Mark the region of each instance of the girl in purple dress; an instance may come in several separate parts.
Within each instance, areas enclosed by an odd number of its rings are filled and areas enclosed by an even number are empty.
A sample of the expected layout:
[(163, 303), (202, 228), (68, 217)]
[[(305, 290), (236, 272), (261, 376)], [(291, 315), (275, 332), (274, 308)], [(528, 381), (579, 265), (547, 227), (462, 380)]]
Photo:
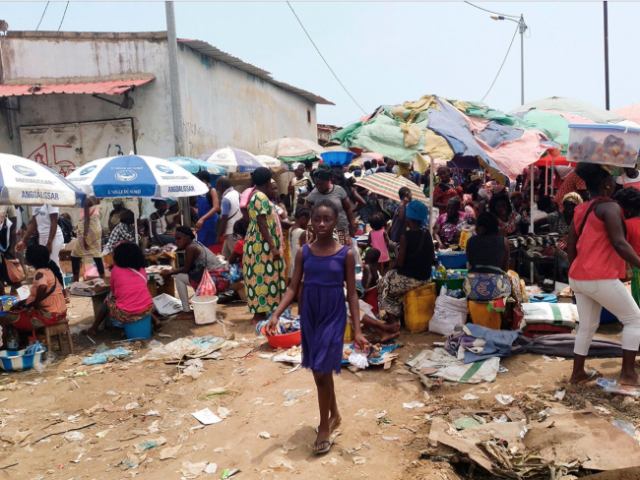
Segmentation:
[[(340, 373), (347, 316), (344, 294), (344, 285), (346, 281), (349, 307), (352, 318), (359, 319), (359, 309), (355, 283), (355, 257), (349, 247), (343, 246), (333, 239), (333, 232), (336, 227), (339, 213), (336, 205), (330, 201), (322, 199), (314, 205), (311, 216), (311, 223), (317, 239), (314, 243), (302, 246), (297, 252), (292, 280), (281, 302), (266, 327), (266, 335), (273, 335), (279, 317), (295, 299), (304, 273), (304, 287), (300, 306), (302, 345), (302, 366), (312, 370), (318, 393), (320, 420), (313, 452), (317, 454), (327, 453), (332, 445), (331, 432), (342, 422), (338, 410), (332, 372)], [(364, 350), (368, 344), (361, 332), (359, 322), (354, 321), (355, 343)]]

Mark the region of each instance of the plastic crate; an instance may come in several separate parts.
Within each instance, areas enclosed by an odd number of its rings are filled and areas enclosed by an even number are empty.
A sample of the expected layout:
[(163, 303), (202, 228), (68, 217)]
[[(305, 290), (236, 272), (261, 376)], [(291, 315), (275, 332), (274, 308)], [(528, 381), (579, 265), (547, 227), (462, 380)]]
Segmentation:
[(324, 163), (332, 167), (335, 166), (344, 166), (349, 165), (352, 161), (355, 155), (355, 153), (348, 151), (331, 151), (320, 154)]
[(449, 290), (461, 290), (463, 287), (466, 275), (468, 270), (458, 269), (453, 270), (460, 273), (464, 276), (462, 278), (454, 279), (442, 279), (434, 278), (433, 280), (436, 285), (436, 292), (438, 296), (442, 286), (446, 285)]
[(569, 124), (570, 131), (567, 158), (571, 162), (581, 162), (632, 168), (636, 166), (637, 159), (640, 148), (640, 130), (620, 125), (602, 124)]

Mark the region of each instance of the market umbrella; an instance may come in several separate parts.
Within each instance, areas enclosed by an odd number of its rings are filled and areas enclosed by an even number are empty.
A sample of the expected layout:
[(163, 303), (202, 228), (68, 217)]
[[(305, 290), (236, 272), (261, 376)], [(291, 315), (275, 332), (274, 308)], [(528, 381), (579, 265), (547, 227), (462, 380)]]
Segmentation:
[(618, 124), (623, 122), (628, 119), (613, 112), (594, 106), (582, 101), (565, 97), (558, 97), (554, 96), (527, 103), (517, 108), (510, 113), (514, 114), (528, 112), (533, 109), (538, 110), (549, 111), (569, 114), (590, 120), (594, 123), (601, 123)]
[(635, 123), (640, 124), (640, 103), (636, 103), (611, 111), (615, 114), (625, 118), (626, 119)]
[(363, 166), (365, 161), (370, 161), (375, 160), (376, 162), (379, 160), (383, 160), (383, 155), (378, 153), (372, 152), (363, 152), (360, 156), (354, 159), (354, 161), (359, 161), (360, 165)]
[(61, 175), (49, 168), (32, 160), (9, 154), (0, 154), (0, 205), (39, 205), (48, 204), (54, 206), (83, 206), (86, 195)]
[(92, 161), (73, 171), (66, 179), (86, 193), (98, 197), (154, 197), (171, 198), (197, 196), (208, 193), (208, 189), (203, 182), (183, 168), (176, 164), (163, 159), (147, 156), (131, 155), (104, 158)]
[(283, 167), (283, 162), (276, 158), (266, 155), (257, 155), (256, 157), (260, 163), (264, 166), (268, 168), (275, 169), (279, 169)]
[(178, 165), (186, 170), (191, 173), (196, 173), (202, 169), (207, 171), (215, 175), (226, 175), (227, 171), (223, 168), (208, 162), (188, 157), (179, 156), (177, 157), (168, 158), (167, 160)]
[(210, 163), (212, 163), (226, 169), (230, 173), (250, 173), (263, 166), (256, 156), (247, 151), (230, 147), (216, 149), (210, 150), (200, 155), (197, 159)]
[(366, 176), (356, 181), (356, 185), (379, 195), (392, 199), (396, 201), (400, 201), (398, 191), (403, 187), (407, 187), (411, 190), (413, 199), (418, 200), (424, 203), (428, 203), (423, 191), (414, 183), (404, 177), (391, 173), (382, 173), (382, 172)]
[(267, 142), (260, 147), (259, 154), (267, 155), (278, 158), (287, 163), (299, 162), (307, 159), (314, 160), (317, 154), (325, 153), (326, 149), (322, 147), (314, 141), (304, 139), (284, 137), (280, 139)]

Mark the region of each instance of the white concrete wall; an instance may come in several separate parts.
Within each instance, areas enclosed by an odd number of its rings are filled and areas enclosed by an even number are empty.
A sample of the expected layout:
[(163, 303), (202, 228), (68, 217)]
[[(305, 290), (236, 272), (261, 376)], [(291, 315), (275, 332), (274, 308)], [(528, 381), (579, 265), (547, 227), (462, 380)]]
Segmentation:
[[(230, 146), (256, 153), (262, 143), (287, 136), (316, 141), (317, 129), (315, 104), (295, 94), (247, 73), (203, 55), (180, 43), (178, 56), (186, 151), (187, 156), (196, 157), (208, 149)], [(311, 114), (311, 122), (307, 122), (307, 109)]]
[[(173, 132), (169, 88), (167, 41), (157, 34), (143, 35), (103, 34), (78, 34), (75, 38), (67, 33), (63, 39), (40, 36), (31, 31), (29, 36), (5, 37), (3, 41), (4, 83), (20, 83), (34, 79), (63, 78), (80, 81), (101, 77), (121, 77), (143, 73), (155, 75), (156, 79), (130, 93), (134, 101), (133, 109), (125, 109), (102, 101), (89, 95), (49, 95), (25, 96), (20, 98), (20, 111), (15, 113), (16, 126), (81, 122), (130, 117), (134, 117), (137, 153), (165, 157), (174, 155)], [(0, 135), (5, 136), (3, 130), (4, 118), (0, 117)], [(121, 96), (106, 96), (115, 101), (123, 100)], [(6, 147), (6, 141), (0, 140), (0, 147)], [(14, 154), (24, 154), (14, 148)]]

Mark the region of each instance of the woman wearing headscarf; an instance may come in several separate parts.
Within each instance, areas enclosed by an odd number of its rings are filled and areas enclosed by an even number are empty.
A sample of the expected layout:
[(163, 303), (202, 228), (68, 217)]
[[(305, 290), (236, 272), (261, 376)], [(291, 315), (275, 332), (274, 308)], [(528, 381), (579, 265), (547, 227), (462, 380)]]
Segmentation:
[(428, 218), (428, 207), (423, 203), (415, 200), (408, 203), (405, 212), (405, 220), (407, 227), (407, 231), (403, 232), (400, 238), (398, 253), (394, 267), (383, 278), (378, 288), (381, 296), (381, 308), (385, 310), (389, 318), (390, 323), (399, 327), (398, 317), (402, 315), (403, 311), (402, 302), (404, 294), (430, 282), (431, 269), (435, 262), (435, 255), (432, 237), (427, 228), (421, 228), (422, 223)]
[(557, 233), (560, 239), (564, 240), (565, 246), (566, 249), (566, 237), (568, 236), (571, 223), (573, 219), (576, 206), (584, 203), (582, 198), (578, 193), (573, 192), (566, 194), (562, 201), (563, 210), (551, 212), (545, 217), (540, 218), (534, 222), (535, 229), (547, 226), (550, 233)]
[(171, 276), (175, 276), (175, 283), (183, 309), (183, 312), (175, 318), (179, 320), (194, 318), (190, 308), (187, 286), (193, 287), (194, 289), (198, 287), (204, 274), (222, 268), (224, 264), (203, 244), (197, 240), (191, 228), (183, 226), (176, 228), (174, 238), (176, 246), (181, 250), (185, 250), (185, 259), (183, 267), (177, 269), (167, 270), (161, 270), (160, 275), (164, 277)]
[(306, 202), (306, 206), (311, 210), (314, 204), (322, 199), (328, 199), (337, 206), (339, 211), (338, 222), (336, 229), (339, 241), (342, 245), (351, 246), (351, 237), (355, 236), (357, 226), (356, 225), (354, 213), (347, 193), (341, 186), (332, 184), (333, 174), (331, 167), (323, 163), (319, 164), (314, 176), (315, 186), (314, 190), (308, 195)]
[(250, 223), (245, 239), (243, 255), (243, 271), (249, 311), (253, 314), (254, 323), (266, 319), (268, 315), (276, 309), (286, 288), (286, 277), (281, 240), (278, 231), (278, 223), (277, 212), (269, 198), (272, 173), (268, 168), (261, 167), (252, 172), (251, 177), (255, 187), (247, 206)]

